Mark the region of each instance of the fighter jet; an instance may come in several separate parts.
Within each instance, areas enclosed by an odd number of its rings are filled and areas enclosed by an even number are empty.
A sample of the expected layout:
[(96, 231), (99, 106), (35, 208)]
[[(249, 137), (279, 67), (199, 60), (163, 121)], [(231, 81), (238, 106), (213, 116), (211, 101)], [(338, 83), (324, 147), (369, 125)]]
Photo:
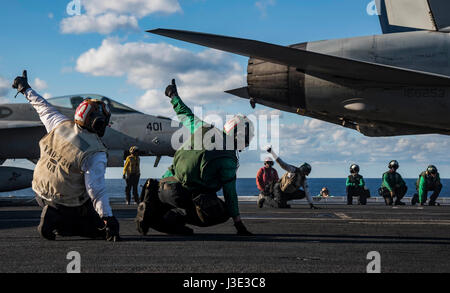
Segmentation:
[(377, 9), (383, 31), (383, 35), (299, 43), (287, 47), (253, 40), (177, 30), (157, 29), (148, 32), (250, 57), (248, 64), (247, 87), (226, 91), (241, 98), (249, 99), (252, 107), (259, 104), (341, 125), (348, 128), (354, 129), (367, 136), (391, 136), (435, 133), (450, 135), (450, 0), (377, 0)]
[[(175, 152), (171, 145), (172, 134), (181, 127), (169, 118), (144, 114), (104, 96), (92, 94), (82, 94), (51, 98), (47, 101), (57, 108), (60, 112), (68, 117), (73, 117), (76, 107), (86, 98), (99, 99), (108, 104), (112, 112), (111, 121), (102, 140), (108, 148), (108, 167), (123, 167), (124, 160), (128, 154), (128, 149), (132, 146), (139, 146), (141, 156), (156, 156), (155, 167), (157, 167), (162, 156), (173, 156)], [(15, 190), (30, 187), (33, 170), (1, 166), (8, 159), (27, 159), (36, 163), (39, 157), (39, 140), (46, 134), (46, 130), (33, 107), (27, 103), (19, 104), (0, 104), (0, 188), (0, 192)]]

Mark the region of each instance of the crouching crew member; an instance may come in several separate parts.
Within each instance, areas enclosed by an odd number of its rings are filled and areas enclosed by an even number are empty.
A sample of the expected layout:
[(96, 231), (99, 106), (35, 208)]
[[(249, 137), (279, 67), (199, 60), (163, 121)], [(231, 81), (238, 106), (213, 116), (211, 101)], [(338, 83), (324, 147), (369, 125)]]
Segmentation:
[(113, 215), (106, 192), (104, 176), (107, 163), (107, 150), (101, 140), (109, 123), (111, 114), (107, 106), (101, 101), (89, 99), (84, 100), (78, 107), (75, 114), (75, 121), (71, 121), (50, 104), (42, 97), (30, 88), (25, 70), (23, 76), (15, 79), (13, 87), (24, 95), (37, 112), (48, 133), (39, 143), (40, 149), (40, 158), (36, 165), (33, 178), (32, 188), (36, 195), (36, 199), (43, 209), (38, 230), (42, 237), (49, 240), (55, 240), (56, 234), (60, 236), (79, 236), (93, 238), (101, 238), (111, 241), (119, 240), (119, 223)]
[[(306, 177), (311, 173), (311, 167), (309, 164), (305, 163), (299, 167), (292, 166), (286, 163), (273, 151), (271, 147), (267, 147), (267, 151), (275, 158), (275, 161), (279, 164), (281, 168), (287, 171), (278, 182), (273, 183), (270, 188), (271, 193), (258, 201), (258, 205), (262, 206), (265, 205), (276, 208), (290, 208), (290, 206), (286, 203), (291, 200), (306, 198), (309, 204), (312, 209), (318, 209), (313, 204), (312, 198), (310, 194)], [(303, 190), (299, 189), (303, 187)]]
[(346, 183), (347, 201), (347, 205), (353, 205), (353, 197), (356, 196), (358, 197), (358, 204), (362, 205), (366, 205), (368, 196), (370, 198), (370, 191), (365, 188), (365, 183), (362, 175), (359, 174), (360, 169), (358, 165), (354, 164), (350, 166), (350, 174), (347, 179)]
[[(145, 235), (150, 227), (163, 233), (187, 235), (192, 234), (193, 230), (185, 225), (189, 224), (201, 227), (211, 226), (226, 222), (231, 216), (238, 235), (251, 235), (240, 218), (236, 188), (236, 174), (239, 163), (236, 151), (242, 151), (249, 145), (254, 133), (253, 125), (249, 119), (242, 115), (235, 116), (224, 125), (224, 132), (204, 122), (194, 115), (191, 110), (186, 106), (178, 95), (174, 79), (166, 90), (166, 96), (171, 97), (171, 102), (180, 122), (189, 130), (191, 137), (175, 154), (172, 165), (159, 183), (155, 180), (148, 180), (144, 200), (139, 206), (136, 219), (138, 231)], [(222, 188), (225, 202), (218, 198), (216, 194)], [(212, 146), (206, 146), (210, 142)]]
[(126, 181), (126, 186), (125, 190), (126, 198), (126, 204), (129, 205), (131, 198), (131, 189), (133, 192), (133, 197), (136, 204), (139, 204), (138, 186), (140, 177), (140, 167), (139, 148), (136, 146), (132, 146), (129, 151), (130, 155), (126, 159), (124, 166), (123, 173), (123, 177)]
[(278, 181), (279, 179), (277, 170), (273, 168), (274, 163), (272, 158), (268, 157), (264, 161), (264, 167), (260, 168), (257, 173), (256, 180), (257, 187), (260, 192), (258, 199), (258, 207), (261, 208), (263, 207), (262, 204), (264, 196), (270, 195), (270, 188), (271, 184)]
[(401, 200), (405, 195), (407, 191), (407, 187), (405, 182), (400, 174), (396, 172), (399, 167), (399, 163), (395, 160), (392, 160), (388, 166), (389, 170), (383, 174), (382, 181), (382, 185), (379, 190), (379, 194), (384, 197), (386, 205), (392, 205), (393, 203), (396, 205), (406, 205)]
[(429, 191), (434, 191), (430, 197), (429, 204), (431, 206), (440, 205), (436, 201), (442, 189), (442, 185), (440, 180), (440, 176), (437, 169), (434, 165), (428, 166), (426, 171), (422, 172), (419, 176), (418, 180), (416, 182), (416, 188), (418, 193), (415, 194), (412, 199), (412, 205), (419, 203), (423, 206), (427, 200), (427, 196)]

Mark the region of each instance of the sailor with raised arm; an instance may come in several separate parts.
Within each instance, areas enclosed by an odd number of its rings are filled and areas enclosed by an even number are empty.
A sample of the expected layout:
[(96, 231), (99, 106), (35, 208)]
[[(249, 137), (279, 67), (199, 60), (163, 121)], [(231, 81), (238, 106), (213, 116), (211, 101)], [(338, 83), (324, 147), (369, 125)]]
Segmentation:
[(302, 199), (306, 197), (311, 209), (318, 209), (313, 204), (312, 198), (310, 194), (306, 178), (310, 173), (312, 169), (308, 163), (304, 163), (299, 168), (284, 162), (273, 150), (270, 145), (267, 150), (274, 158), (275, 160), (286, 172), (279, 181), (273, 184), (270, 195), (259, 198), (258, 205), (262, 206), (265, 204), (272, 207), (281, 208), (291, 208), (287, 203), (288, 201), (296, 199)]
[(107, 105), (100, 100), (86, 99), (80, 104), (75, 113), (75, 121), (71, 120), (62, 114), (31, 88), (28, 82), (26, 70), (23, 75), (14, 80), (13, 88), (24, 95), (39, 115), (48, 133), (39, 143), (40, 149), (40, 158), (34, 171), (32, 187), (36, 194), (36, 199), (43, 209), (38, 230), (42, 237), (49, 240), (55, 240), (56, 234), (60, 236), (80, 236), (92, 238), (101, 238), (111, 241), (119, 241), (119, 223), (113, 215), (106, 190), (104, 177), (107, 164), (107, 149), (101, 140), (109, 123), (111, 113)]

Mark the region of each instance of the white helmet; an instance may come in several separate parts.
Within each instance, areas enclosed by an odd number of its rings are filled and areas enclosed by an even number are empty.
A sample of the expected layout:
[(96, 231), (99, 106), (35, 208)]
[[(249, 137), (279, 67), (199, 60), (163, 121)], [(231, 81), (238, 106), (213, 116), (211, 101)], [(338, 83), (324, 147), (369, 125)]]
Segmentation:
[(251, 120), (249, 120), (245, 115), (239, 114), (233, 117), (225, 123), (224, 127), (224, 131), (228, 137), (228, 135), (233, 135), (235, 140), (235, 146), (234, 144), (235, 149), (240, 151), (248, 147), (250, 143), (254, 136), (254, 126)]

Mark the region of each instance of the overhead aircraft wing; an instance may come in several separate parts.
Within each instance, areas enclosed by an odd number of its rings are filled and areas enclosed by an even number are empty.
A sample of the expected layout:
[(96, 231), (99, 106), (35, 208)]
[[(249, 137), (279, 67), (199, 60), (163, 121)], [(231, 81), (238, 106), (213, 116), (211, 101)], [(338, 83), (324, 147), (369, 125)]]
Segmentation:
[(446, 0), (375, 0), (377, 6), (377, 10), (379, 15), (383, 33), (388, 33), (403, 32), (415, 30), (422, 30), (441, 31), (448, 32), (450, 29), (450, 1)]
[(41, 127), (45, 126), (39, 121), (19, 121), (15, 120), (17, 121), (0, 121), (0, 130), (3, 129), (28, 128)]
[(274, 63), (295, 67), (312, 75), (316, 74), (324, 74), (353, 79), (379, 82), (387, 84), (399, 84), (421, 86), (450, 86), (450, 77), (431, 73), (418, 71), (380, 64), (339, 57), (308, 51), (253, 40), (187, 31), (163, 29), (148, 30), (148, 32), (225, 51), (249, 57), (253, 57)]

